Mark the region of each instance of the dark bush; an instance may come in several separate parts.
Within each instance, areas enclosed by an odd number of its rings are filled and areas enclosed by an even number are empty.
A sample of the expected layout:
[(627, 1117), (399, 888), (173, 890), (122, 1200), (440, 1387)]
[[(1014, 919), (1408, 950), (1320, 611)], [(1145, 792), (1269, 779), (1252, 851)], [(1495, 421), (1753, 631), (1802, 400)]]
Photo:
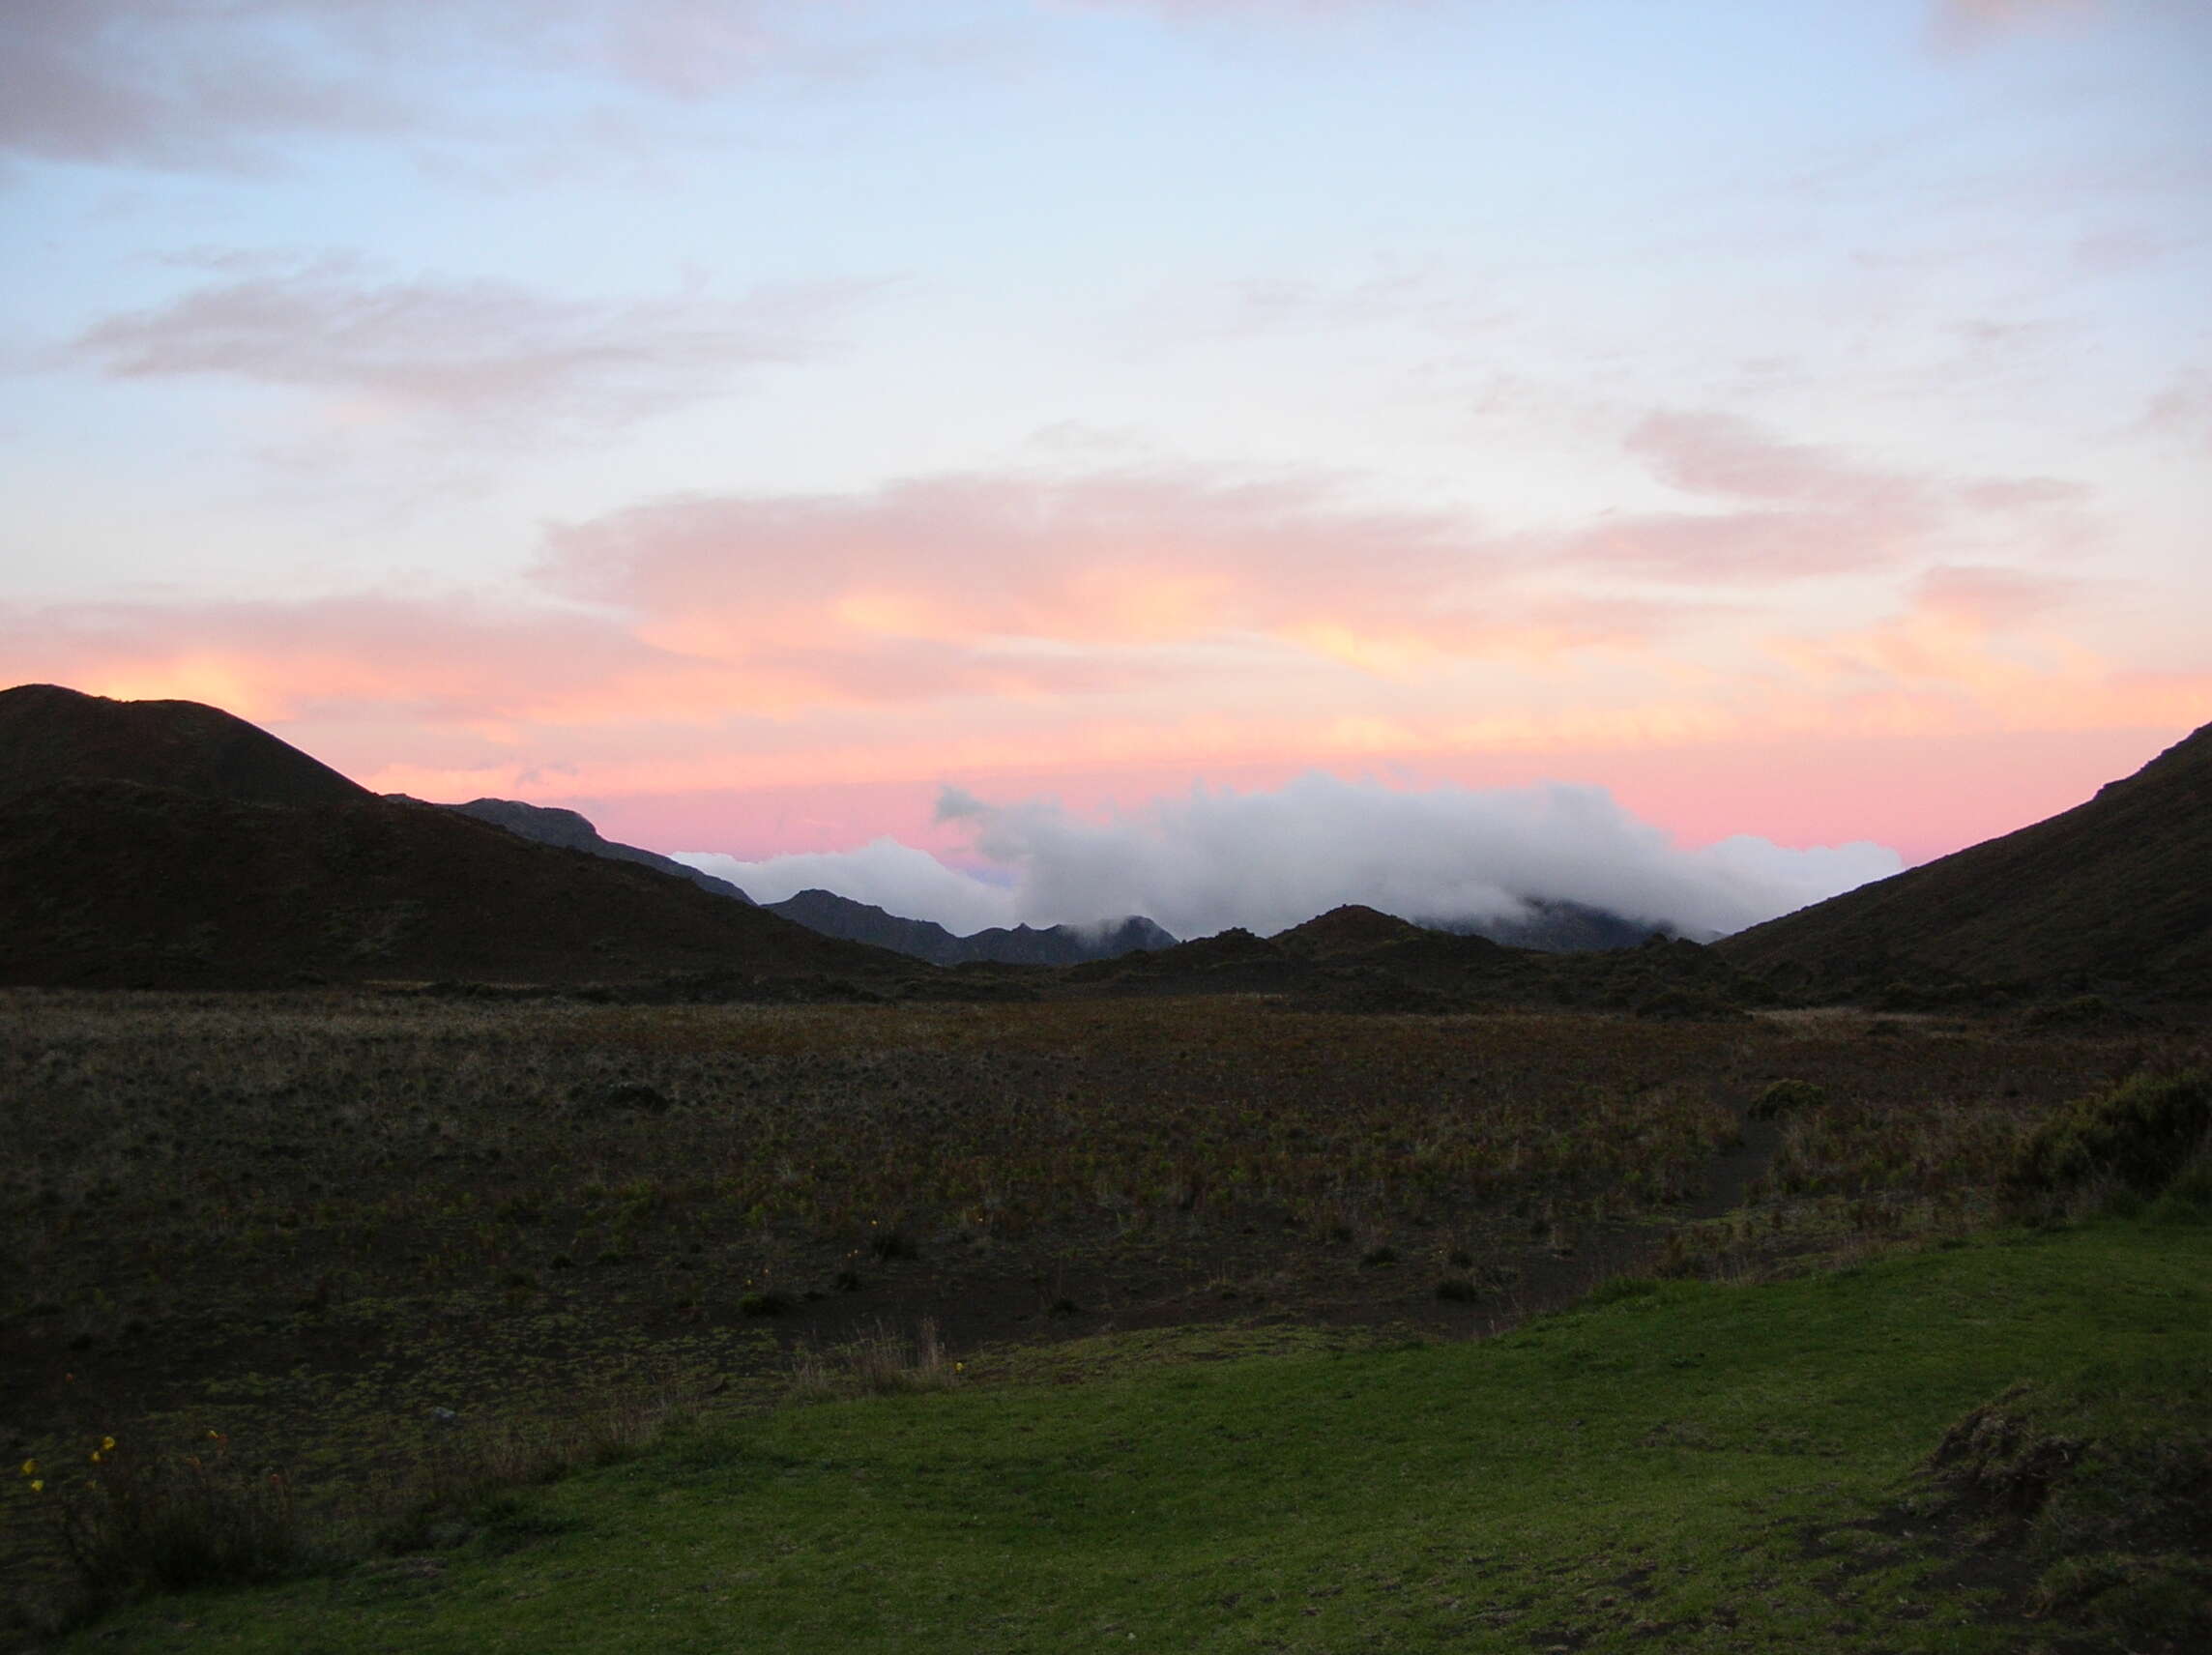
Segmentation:
[(1782, 1079), (1769, 1084), (1751, 1104), (1749, 1114), (1753, 1119), (1770, 1119), (1785, 1114), (1823, 1106), (1828, 1100), (1827, 1090), (1817, 1084), (1797, 1079)]
[(2008, 1193), (2024, 1198), (2064, 1194), (2109, 1177), (2140, 1196), (2157, 1196), (2182, 1170), (2212, 1126), (2212, 1079), (2198, 1071), (2169, 1076), (2138, 1075), (2106, 1091), (2077, 1101), (2026, 1140), (2005, 1178)]

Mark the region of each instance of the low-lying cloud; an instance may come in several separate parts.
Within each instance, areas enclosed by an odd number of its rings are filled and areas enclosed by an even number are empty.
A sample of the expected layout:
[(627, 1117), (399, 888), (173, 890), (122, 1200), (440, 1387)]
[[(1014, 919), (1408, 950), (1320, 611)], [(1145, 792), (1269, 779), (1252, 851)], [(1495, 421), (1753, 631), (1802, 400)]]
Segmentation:
[(1141, 913), (1185, 939), (1238, 926), (1270, 935), (1344, 903), (1359, 903), (1413, 920), (1520, 918), (1532, 899), (1583, 904), (1700, 938), (1733, 931), (1899, 871), (1899, 855), (1872, 842), (1794, 851), (1743, 834), (1694, 850), (1677, 847), (1664, 830), (1635, 818), (1603, 788), (1551, 784), (1527, 789), (1406, 791), (1313, 773), (1269, 793), (1197, 791), (1128, 815), (1085, 821), (1045, 798), (997, 805), (951, 787), (940, 798), (939, 820), (972, 828), (976, 852), (1005, 884), (959, 873), (927, 854), (887, 839), (850, 853), (783, 857), (753, 862), (699, 852), (679, 859), (734, 882), (766, 903), (815, 886), (965, 933), (991, 925), (1091, 923)]

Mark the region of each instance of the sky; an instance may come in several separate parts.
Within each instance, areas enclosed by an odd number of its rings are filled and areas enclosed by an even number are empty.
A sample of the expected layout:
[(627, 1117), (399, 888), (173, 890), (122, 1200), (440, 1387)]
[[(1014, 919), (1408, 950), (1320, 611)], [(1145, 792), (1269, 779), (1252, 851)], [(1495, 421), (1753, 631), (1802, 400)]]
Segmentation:
[[(1124, 896), (1179, 901), (1260, 853), (1283, 877), (1219, 919), (1388, 885), (1400, 861), (1476, 903), (1526, 879), (1552, 832), (1718, 926), (2006, 831), (2081, 799), (2212, 715), (2212, 8), (2185, 0), (0, 0), (0, 679), (222, 705), (380, 790), (571, 806), (623, 841), (938, 905), (925, 918), (1089, 920)], [(1550, 894), (1602, 895), (1602, 869)]]

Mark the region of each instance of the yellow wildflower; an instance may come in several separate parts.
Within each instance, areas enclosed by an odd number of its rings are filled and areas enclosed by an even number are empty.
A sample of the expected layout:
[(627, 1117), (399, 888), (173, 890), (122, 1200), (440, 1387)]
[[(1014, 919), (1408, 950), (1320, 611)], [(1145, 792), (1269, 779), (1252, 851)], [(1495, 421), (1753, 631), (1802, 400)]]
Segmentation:
[(103, 1437), (101, 1446), (103, 1451), (113, 1451), (117, 1446), (116, 1439), (109, 1436)]
[(40, 1479), (33, 1479), (28, 1486), (34, 1494), (43, 1493), (44, 1485), (44, 1481)]
[(21, 1466), (20, 1474), (27, 1477), (37, 1476), (39, 1468), (36, 1459), (27, 1459)]

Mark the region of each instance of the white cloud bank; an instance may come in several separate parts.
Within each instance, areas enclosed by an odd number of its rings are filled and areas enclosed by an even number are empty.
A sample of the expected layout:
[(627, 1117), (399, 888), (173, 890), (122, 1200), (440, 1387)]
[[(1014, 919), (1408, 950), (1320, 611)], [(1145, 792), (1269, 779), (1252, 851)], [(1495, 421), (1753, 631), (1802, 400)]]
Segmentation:
[(947, 787), (938, 817), (974, 825), (977, 852), (1008, 874), (1004, 886), (956, 871), (925, 853), (886, 838), (854, 852), (786, 856), (750, 863), (713, 853), (678, 853), (678, 859), (737, 884), (765, 904), (815, 886), (966, 934), (991, 925), (1093, 923), (1142, 914), (1184, 939), (1240, 926), (1267, 936), (1347, 902), (1415, 919), (1518, 917), (1530, 898), (1580, 903), (1698, 937), (1732, 932), (1901, 870), (1896, 852), (1868, 842), (1794, 851), (1744, 834), (1695, 850), (1678, 849), (1664, 830), (1635, 819), (1602, 788), (1552, 784), (1525, 789), (1400, 791), (1315, 773), (1269, 793), (1199, 792), (1103, 821), (1080, 820), (1047, 799), (999, 806)]

